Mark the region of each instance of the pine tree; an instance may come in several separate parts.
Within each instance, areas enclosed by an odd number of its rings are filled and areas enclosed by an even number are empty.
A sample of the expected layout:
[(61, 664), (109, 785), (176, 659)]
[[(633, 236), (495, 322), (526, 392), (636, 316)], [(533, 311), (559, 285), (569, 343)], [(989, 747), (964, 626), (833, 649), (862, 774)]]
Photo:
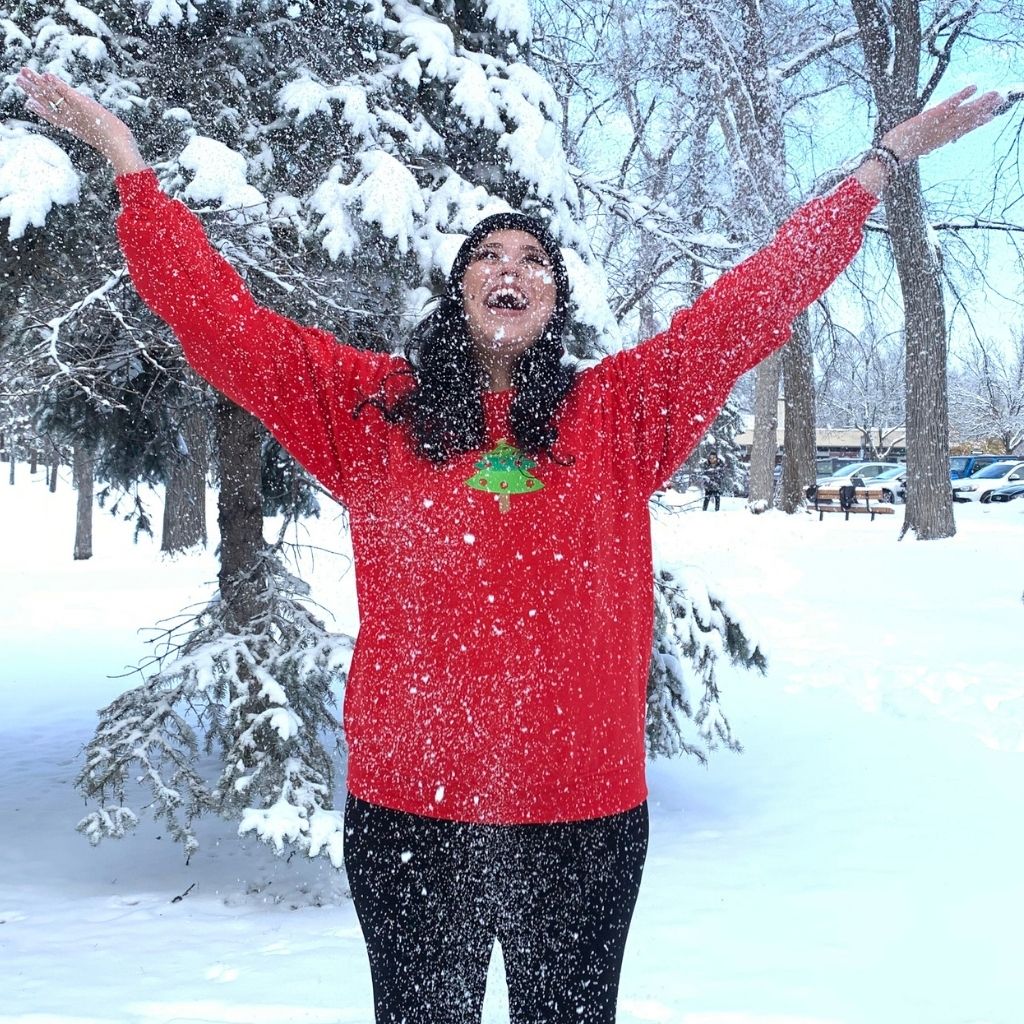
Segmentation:
[[(484, 215), (509, 207), (542, 216), (566, 247), (574, 283), (592, 292), (595, 275), (585, 235), (577, 225), (578, 196), (559, 142), (554, 93), (528, 63), (530, 25), (525, 6), (512, 0), (476, 4), (399, 0), (322, 5), (279, 0), (198, 6), (155, 0), (127, 6), (108, 0), (68, 8), (52, 0), (27, 1), (7, 24), (5, 60), (49, 69), (101, 99), (131, 125), (166, 191), (192, 205), (260, 301), (301, 321), (324, 327), (352, 345), (396, 349), (427, 293), (439, 290), (463, 235)], [(332, 843), (311, 840), (330, 813), (333, 779), (319, 733), (340, 669), (324, 669), (331, 643), (304, 614), (300, 592), (262, 541), (260, 510), (290, 502), (311, 511), (309, 488), (296, 484), (246, 415), (217, 401), (222, 546), (219, 595), (185, 637), (176, 637), (155, 676), (105, 709), (79, 785), (102, 804), (81, 826), (92, 839), (121, 834), (133, 819), (123, 784), (141, 763), (160, 811), (175, 818), (174, 835), (192, 845), (191, 818), (210, 809), (238, 818), (276, 845), (323, 853)], [(137, 480), (145, 474), (129, 453), (143, 451), (154, 474), (162, 471), (178, 439), (157, 429), (166, 412), (139, 417), (135, 394), (147, 394), (150, 409), (165, 410), (188, 383), (174, 343), (133, 296), (114, 243), (109, 172), (84, 148), (24, 120), (10, 87), (0, 102), (13, 119), (0, 140), (0, 160), (23, 162), (26, 184), (42, 160), (59, 170), (1, 198), (13, 246), (4, 259), (10, 297), (30, 306), (28, 282), (49, 304), (29, 315), (46, 325), (26, 359), (41, 386), (59, 377), (66, 386), (61, 412), (40, 401), (40, 415), (72, 436), (88, 435), (98, 456)], [(223, 783), (210, 789), (194, 770), (199, 730), (225, 764)], [(606, 307), (590, 301), (580, 306), (585, 336), (595, 337), (612, 323)], [(146, 750), (127, 741), (134, 720), (147, 722)], [(48, 264), (44, 255), (61, 248), (68, 256), (61, 266)], [(55, 183), (40, 197), (39, 181)]]

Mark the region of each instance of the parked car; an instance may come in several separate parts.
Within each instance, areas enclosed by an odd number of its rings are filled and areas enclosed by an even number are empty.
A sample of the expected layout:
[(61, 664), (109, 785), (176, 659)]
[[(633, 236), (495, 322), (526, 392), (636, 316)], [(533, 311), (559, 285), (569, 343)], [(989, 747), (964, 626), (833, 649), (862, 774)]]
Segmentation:
[(818, 478), (815, 484), (807, 488), (805, 493), (808, 499), (813, 498), (815, 489), (819, 487), (837, 487), (851, 485), (856, 480), (858, 485), (873, 485), (878, 476), (895, 468), (905, 470), (905, 466), (888, 462), (856, 462), (841, 469), (838, 474)]
[(1019, 482), (990, 490), (981, 496), (980, 501), (984, 503), (1005, 503), (1020, 498), (1024, 498), (1024, 482)]
[(972, 455), (950, 456), (949, 463), (951, 480), (963, 479), (975, 474), (984, 468), (994, 463), (1020, 461), (1013, 456), (985, 454), (970, 454)]
[(978, 501), (990, 491), (1018, 482), (1024, 482), (1024, 461), (1003, 463), (993, 463), (968, 478), (953, 482), (953, 498), (958, 501)]
[(842, 468), (838, 471), (825, 477), (819, 477), (817, 482), (829, 486), (838, 486), (851, 483), (853, 477), (858, 477), (866, 484), (880, 475), (897, 467), (905, 469), (904, 465), (891, 462), (867, 462), (863, 461), (853, 463)]
[(905, 465), (898, 465), (889, 469), (870, 480), (871, 487), (882, 487), (882, 502), (893, 504), (906, 501), (906, 478), (907, 470)]
[(816, 478), (823, 479), (842, 472), (846, 467), (857, 464), (860, 460), (854, 458), (850, 458), (831, 456), (819, 457), (816, 460)]

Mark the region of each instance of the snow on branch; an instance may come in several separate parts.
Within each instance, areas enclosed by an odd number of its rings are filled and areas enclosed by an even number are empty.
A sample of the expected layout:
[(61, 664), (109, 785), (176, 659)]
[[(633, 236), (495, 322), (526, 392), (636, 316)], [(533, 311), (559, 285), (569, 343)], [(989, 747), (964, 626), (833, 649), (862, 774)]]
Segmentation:
[(790, 78), (825, 54), (846, 46), (855, 41), (859, 36), (859, 29), (851, 27), (816, 43), (802, 52), (789, 58), (785, 62), (774, 67), (770, 73), (781, 80)]
[(520, 45), (526, 45), (531, 40), (533, 25), (532, 18), (527, 0), (485, 0), (485, 17), (493, 23), (499, 32), (515, 38)]
[(378, 150), (360, 153), (361, 175), (348, 187), (347, 204), (360, 210), (364, 222), (377, 225), (384, 236), (393, 240), (399, 252), (405, 254), (409, 250), (411, 238), (425, 211), (425, 202), (419, 185), (412, 173), (405, 165), (385, 152)]
[(985, 218), (964, 216), (932, 223), (930, 228), (934, 231), (950, 231), (979, 230), (1009, 232), (1009, 233), (1024, 232), (1024, 225), (1007, 222), (990, 220)]
[(28, 227), (42, 228), (53, 206), (72, 206), (79, 201), (81, 180), (67, 155), (55, 142), (15, 121), (9, 125), (0, 125), (0, 220), (8, 220), (7, 236), (11, 242), (23, 237)]
[(262, 193), (247, 182), (247, 164), (243, 156), (220, 141), (200, 135), (194, 135), (182, 151), (178, 159), (181, 166), (192, 174), (192, 179), (182, 192), (182, 198), (200, 202), (218, 201), (234, 223), (250, 225), (253, 236), (266, 239), (270, 236), (265, 222), (269, 206)]
[(738, 752), (741, 748), (720, 705), (716, 673), (723, 657), (733, 664), (765, 673), (767, 661), (758, 644), (749, 638), (743, 626), (719, 595), (712, 593), (696, 573), (662, 565), (656, 569), (654, 583), (655, 627), (651, 666), (648, 680), (646, 734), (649, 757), (691, 755), (706, 764), (709, 752), (721, 745)]
[[(280, 853), (293, 848), (312, 856), (326, 855), (337, 868), (341, 865), (341, 817), (333, 808), (335, 770), (332, 737), (339, 734), (334, 688), (346, 678), (353, 642), (350, 636), (330, 634), (299, 600), (309, 590), (268, 553), (266, 557), (266, 615), (257, 620), (259, 627), (235, 634), (225, 627), (223, 603), (216, 596), (198, 617), (178, 625), (164, 640), (167, 651), (157, 659), (158, 671), (101, 711), (96, 733), (85, 750), (85, 764), (75, 784), (87, 798), (101, 803), (77, 825), (95, 846), (104, 838), (121, 838), (137, 823), (138, 815), (128, 804), (130, 778), (149, 791), (148, 807), (190, 854), (199, 848), (193, 822), (210, 811), (239, 822), (239, 833), (252, 832)], [(197, 766), (200, 750), (220, 749), (221, 776), (213, 781), (203, 777)]]
[(64, 0), (64, 10), (70, 17), (94, 35), (98, 37), (111, 38), (113, 34), (101, 17), (75, 0)]

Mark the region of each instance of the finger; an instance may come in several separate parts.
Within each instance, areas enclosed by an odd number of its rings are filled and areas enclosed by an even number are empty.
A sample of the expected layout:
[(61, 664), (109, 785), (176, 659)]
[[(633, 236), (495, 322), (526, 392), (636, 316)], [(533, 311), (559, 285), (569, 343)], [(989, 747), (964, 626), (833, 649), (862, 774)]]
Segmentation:
[(976, 92), (978, 88), (976, 84), (971, 84), (958, 92), (947, 98), (941, 105), (955, 105), (961, 103), (962, 101)]
[(14, 83), (25, 92), (31, 94), (39, 88), (37, 77), (32, 72), (27, 69), (22, 69)]
[(54, 88), (53, 76), (46, 74), (40, 74), (28, 68), (22, 68), (19, 74), (19, 81), (23, 81), (27, 85), (38, 90), (41, 89), (50, 89)]
[(1004, 106), (1005, 98), (1001, 93), (993, 91), (984, 94), (972, 103), (965, 106), (963, 110), (969, 114), (973, 120), (984, 123), (992, 119), (1000, 109)]
[(29, 99), (26, 104), (26, 109), (41, 119), (52, 124), (52, 116), (45, 106), (41, 103), (34, 99)]
[(51, 91), (43, 80), (37, 76), (30, 77), (26, 76), (16, 80), (16, 85), (22, 89), (29, 97), (41, 99), (47, 96)]

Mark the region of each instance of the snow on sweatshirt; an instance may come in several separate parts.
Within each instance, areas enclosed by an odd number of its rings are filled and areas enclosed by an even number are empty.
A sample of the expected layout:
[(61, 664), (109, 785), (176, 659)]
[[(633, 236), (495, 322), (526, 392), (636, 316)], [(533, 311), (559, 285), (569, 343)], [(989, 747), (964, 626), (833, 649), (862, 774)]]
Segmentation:
[(486, 447), (437, 467), (417, 455), (404, 427), (388, 424), (375, 408), (353, 409), (406, 363), (399, 358), (354, 350), (322, 330), (300, 325), (257, 304), (232, 266), (210, 245), (196, 216), (162, 192), (151, 169), (117, 177), (122, 206), (116, 227), (136, 289), (150, 308), (173, 328), (191, 365), (216, 388), (257, 416), (292, 455), (349, 508), (361, 625), (344, 698), (350, 792), (368, 802), (425, 816), (480, 823), (540, 823), (600, 817), (633, 808), (645, 800), (645, 709), (653, 614), (649, 497), (690, 453), (726, 399), (735, 380), (788, 340), (793, 319), (825, 290), (858, 251), (866, 217), (877, 201), (852, 178), (796, 211), (768, 246), (722, 276), (662, 333), (581, 372), (557, 416), (559, 461), (519, 453), (506, 426), (512, 392), (486, 393)]

